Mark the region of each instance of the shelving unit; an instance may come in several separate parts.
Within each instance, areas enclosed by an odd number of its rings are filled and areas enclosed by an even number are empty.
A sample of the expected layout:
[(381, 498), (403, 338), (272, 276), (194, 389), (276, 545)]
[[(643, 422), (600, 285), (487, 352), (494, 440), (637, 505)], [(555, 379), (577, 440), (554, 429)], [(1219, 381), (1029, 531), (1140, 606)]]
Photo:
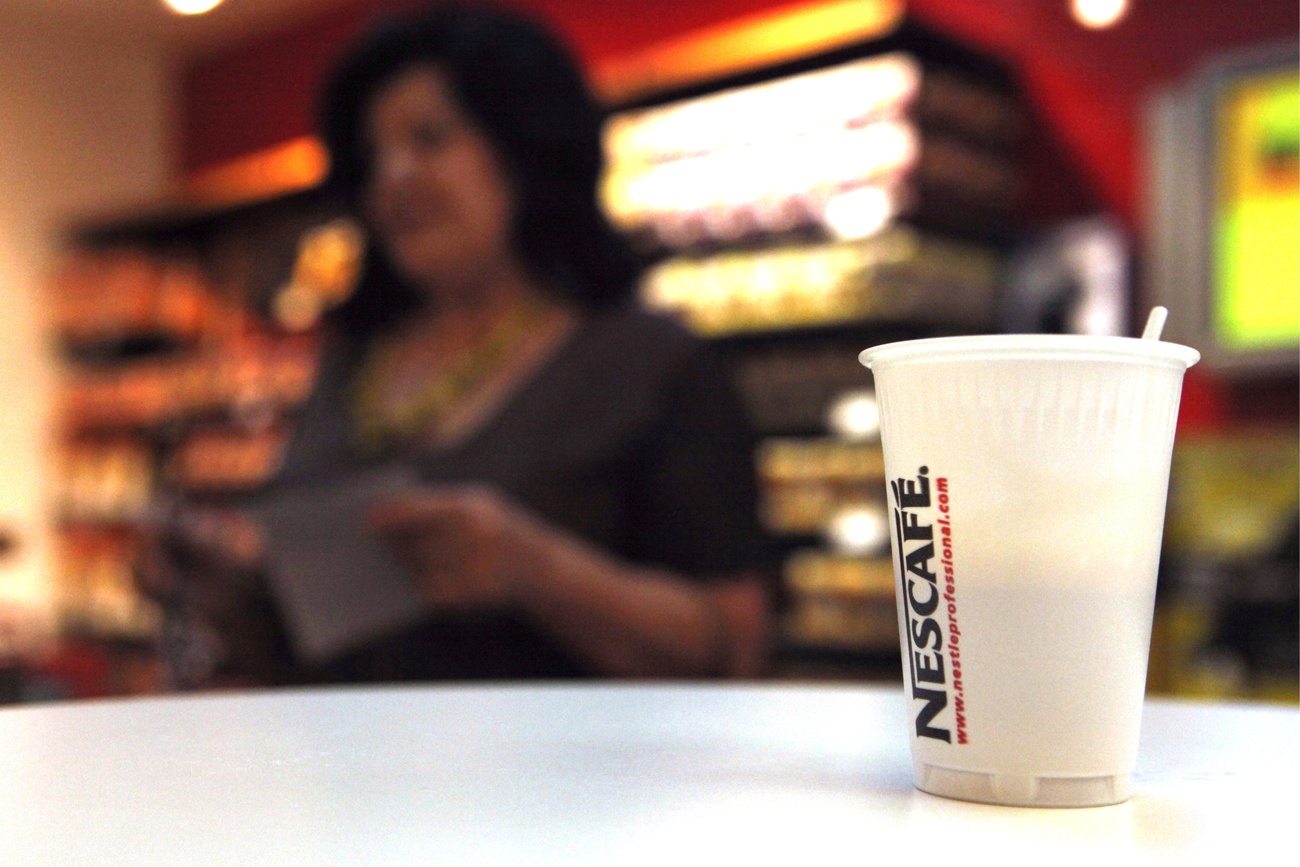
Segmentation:
[(67, 639), (103, 650), (107, 672), (116, 656), (157, 654), (164, 621), (157, 605), (137, 593), (132, 572), (144, 526), (171, 492), (214, 499), (255, 485), (275, 470), (297, 407), (309, 392), (317, 363), (318, 335), (303, 318), (298, 330), (282, 327), (270, 313), (287, 290), (304, 291), (302, 239), (336, 217), (317, 192), (298, 192), (272, 199), (214, 207), (169, 206), (83, 223), (69, 232), (65, 253), (50, 291), (63, 370), (59, 418), (60, 481), (56, 503), (61, 628)]
[(779, 676), (897, 678), (898, 633), (887, 529), (885, 476), (877, 432), (868, 421), (836, 418), (849, 401), (874, 410), (871, 378), (856, 357), (867, 346), (900, 339), (997, 330), (1003, 263), (1013, 232), (1022, 113), (1014, 83), (996, 63), (902, 19), (865, 43), (643, 98), (614, 113), (607, 127), (606, 148), (611, 167), (604, 186), (605, 205), (615, 221), (656, 261), (641, 290), (647, 305), (678, 312), (696, 332), (711, 340), (730, 367), (763, 441), (757, 461), (764, 523), (785, 552)]

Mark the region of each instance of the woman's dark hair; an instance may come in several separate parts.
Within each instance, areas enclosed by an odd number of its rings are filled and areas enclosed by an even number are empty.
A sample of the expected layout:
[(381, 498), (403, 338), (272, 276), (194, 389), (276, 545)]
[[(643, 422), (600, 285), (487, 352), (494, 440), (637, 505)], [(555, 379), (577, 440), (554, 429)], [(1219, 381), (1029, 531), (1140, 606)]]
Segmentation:
[[(420, 12), (384, 20), (366, 34), (336, 67), (324, 90), (320, 126), (332, 162), (328, 185), (354, 214), (361, 214), (360, 203), (373, 166), (363, 131), (365, 114), (377, 92), (398, 75), (425, 63), (444, 74), (461, 106), (490, 140), (515, 184), (516, 210), (513, 241), (533, 273), (583, 307), (594, 309), (624, 299), (633, 288), (643, 265), (598, 208), (597, 189), (604, 162), (600, 135), (603, 115), (577, 66), (563, 45), (538, 23), (517, 14), (483, 6), (439, 4)], [(342, 328), (360, 336), (390, 325), (419, 303), (418, 296), (398, 278), (372, 244), (367, 268), (356, 293), (337, 312)]]

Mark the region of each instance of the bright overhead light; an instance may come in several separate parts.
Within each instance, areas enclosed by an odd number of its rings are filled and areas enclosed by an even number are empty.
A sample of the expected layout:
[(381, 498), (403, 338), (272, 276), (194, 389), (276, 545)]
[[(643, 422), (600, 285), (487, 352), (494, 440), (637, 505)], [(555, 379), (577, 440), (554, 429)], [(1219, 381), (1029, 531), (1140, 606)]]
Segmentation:
[(162, 0), (175, 13), (183, 15), (199, 15), (210, 11), (220, 4), (224, 0)]
[(1128, 0), (1071, 0), (1071, 10), (1076, 21), (1083, 26), (1092, 29), (1100, 29), (1109, 27), (1117, 23), (1128, 10)]

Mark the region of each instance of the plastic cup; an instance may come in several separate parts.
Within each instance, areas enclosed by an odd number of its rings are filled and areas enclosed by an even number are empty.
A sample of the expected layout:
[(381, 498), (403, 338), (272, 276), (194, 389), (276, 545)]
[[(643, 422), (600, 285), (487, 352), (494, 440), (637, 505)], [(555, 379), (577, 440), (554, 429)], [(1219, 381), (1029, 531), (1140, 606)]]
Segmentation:
[(1195, 349), (1161, 341), (1112, 337), (1010, 335), (928, 339), (883, 345), (862, 351), (860, 359), (874, 374), (882, 426), (902, 655), (916, 787), (932, 794), (979, 802), (1026, 806), (1091, 806), (1118, 803), (1130, 798), (1130, 778), (1136, 758), (1174, 430), (1184, 371), (1200, 358)]

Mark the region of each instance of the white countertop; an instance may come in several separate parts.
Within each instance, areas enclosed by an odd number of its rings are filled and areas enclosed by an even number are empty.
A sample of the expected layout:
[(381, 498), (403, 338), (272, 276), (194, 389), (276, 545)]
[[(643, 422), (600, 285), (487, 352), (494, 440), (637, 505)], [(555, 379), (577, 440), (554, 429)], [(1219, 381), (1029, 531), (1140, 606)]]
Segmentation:
[(762, 685), (740, 686), (639, 685), (376, 688), (255, 693), (27, 706), (0, 710), (0, 865), (110, 865), (681, 864), (982, 864), (995, 854), (1001, 863), (1200, 864), (1261, 854), (1294, 856), (1300, 813), (1300, 711), (1278, 707), (1148, 701), (1133, 800), (1119, 806), (1071, 810), (1033, 810), (970, 804), (928, 796), (913, 789), (901, 688)]

